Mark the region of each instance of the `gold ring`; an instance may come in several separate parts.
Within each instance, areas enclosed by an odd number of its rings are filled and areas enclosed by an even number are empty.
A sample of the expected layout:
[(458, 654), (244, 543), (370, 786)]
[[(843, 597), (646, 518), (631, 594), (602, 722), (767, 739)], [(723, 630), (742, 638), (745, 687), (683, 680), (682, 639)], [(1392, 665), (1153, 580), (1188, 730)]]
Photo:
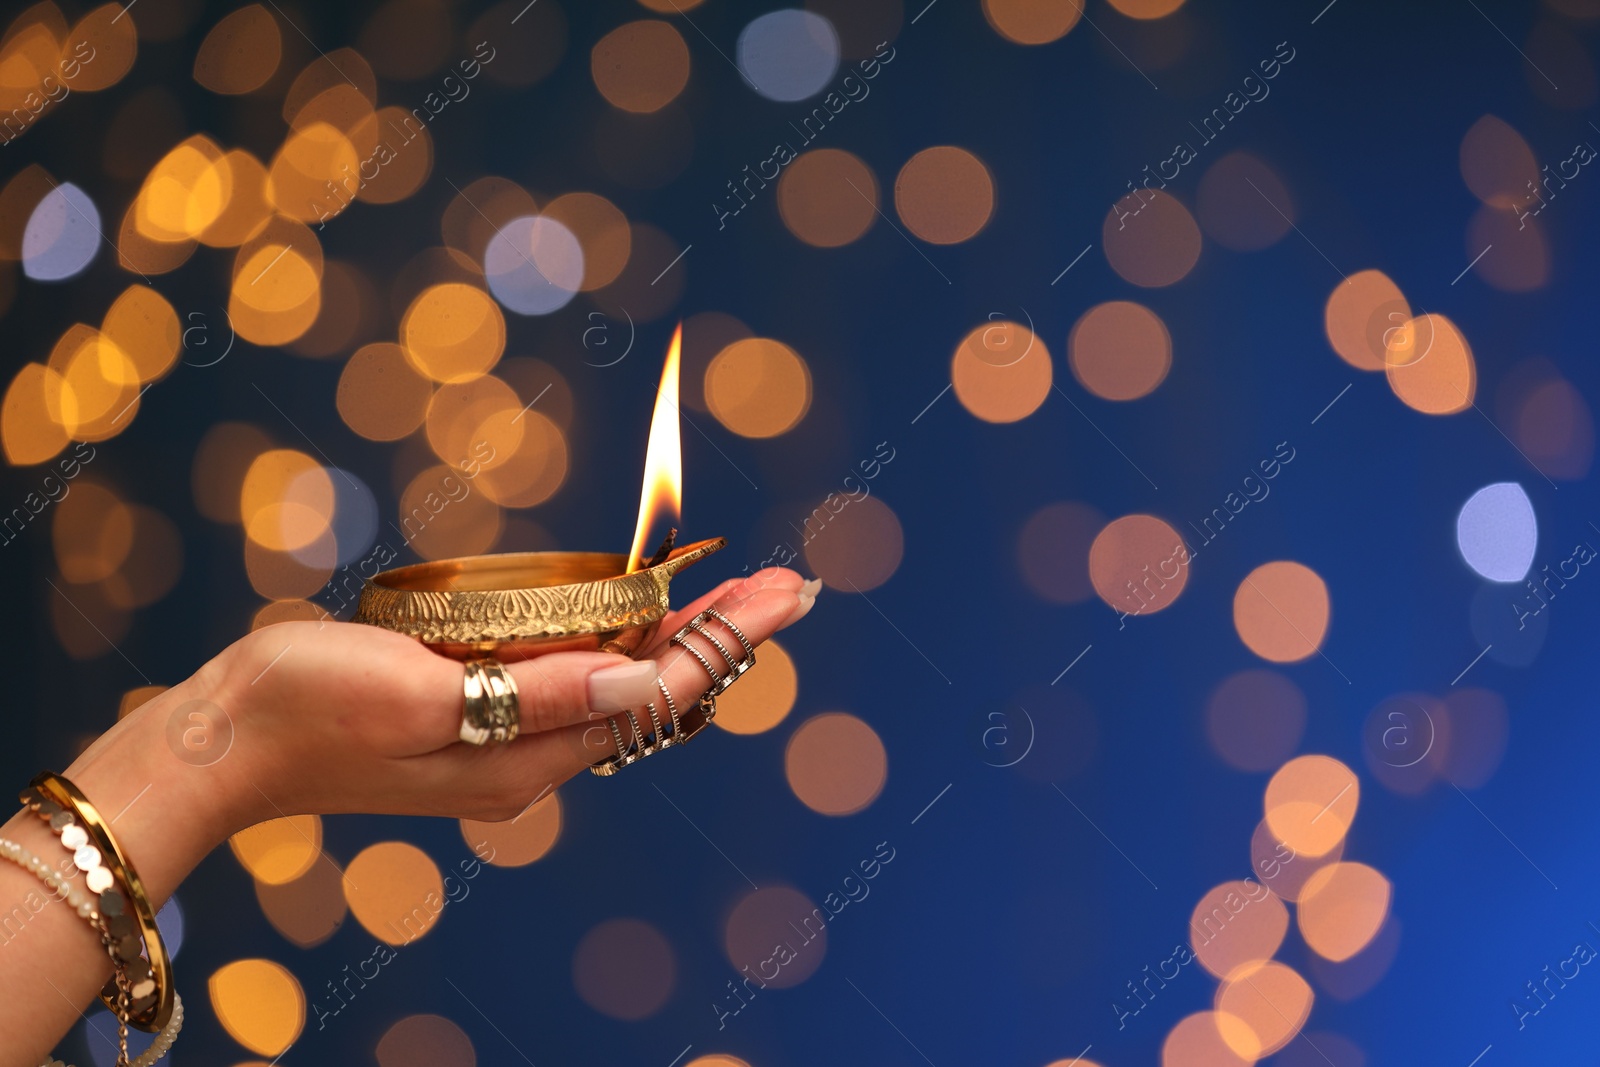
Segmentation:
[(460, 735), (461, 740), (474, 745), (509, 742), (518, 736), (520, 724), (520, 710), (517, 686), (513, 678), (500, 662), (492, 658), (468, 660), (464, 665), (464, 704)]

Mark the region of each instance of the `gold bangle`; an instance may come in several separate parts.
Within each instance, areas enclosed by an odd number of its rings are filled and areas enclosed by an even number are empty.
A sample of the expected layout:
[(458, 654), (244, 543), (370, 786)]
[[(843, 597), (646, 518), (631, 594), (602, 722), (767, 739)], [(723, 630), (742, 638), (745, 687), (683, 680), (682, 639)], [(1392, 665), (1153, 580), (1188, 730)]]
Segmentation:
[[(153, 1004), (137, 1014), (130, 1013), (127, 1024), (146, 1032), (159, 1032), (168, 1024), (173, 1012), (175, 991), (170, 962), (146, 891), (136, 871), (121, 850), (107, 823), (94, 806), (68, 779), (47, 770), (35, 777), (29, 785), (40, 797), (72, 812), (100, 852), (100, 861), (111, 874), (132, 908), (140, 930), (155, 987)], [(102, 992), (101, 998), (115, 1014), (118, 1006)]]

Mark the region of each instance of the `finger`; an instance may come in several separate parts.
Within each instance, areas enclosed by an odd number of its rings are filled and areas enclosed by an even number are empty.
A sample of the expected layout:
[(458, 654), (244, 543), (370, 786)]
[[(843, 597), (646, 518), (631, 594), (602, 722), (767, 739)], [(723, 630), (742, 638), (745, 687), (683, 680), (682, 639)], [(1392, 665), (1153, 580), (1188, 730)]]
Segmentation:
[[(651, 659), (636, 660), (616, 654), (593, 652), (565, 652), (503, 664), (517, 686), (521, 734), (534, 734), (554, 730), (641, 705), (657, 693), (655, 682), (660, 667)], [(430, 702), (425, 742), (429, 752), (458, 742), (465, 709), (465, 667), (436, 656), (442, 668), (429, 672), (436, 695)]]
[[(424, 758), (428, 768), (419, 789), (436, 799), (434, 807), (485, 820), (512, 819), (555, 786), (619, 751), (609, 718), (595, 712), (592, 720), (546, 732), (524, 734), (509, 744), (484, 747), (453, 745)], [(751, 592), (742, 588), (729, 588), (715, 604), (755, 646), (770, 637), (800, 606), (798, 593), (775, 586)], [(680, 655), (658, 659), (663, 681), (682, 715), (690, 711), (712, 682), (701, 663), (675, 646), (669, 647)], [(713, 618), (705, 626), (731, 651), (744, 652), (736, 636)], [(727, 663), (703, 638), (692, 636), (714, 667), (725, 671)], [(632, 723), (623, 715), (614, 717), (625, 746), (635, 741)], [(642, 700), (633, 711), (642, 732), (653, 732), (653, 725)], [(670, 716), (657, 690), (652, 696), (663, 728), (670, 724)], [(543, 657), (541, 664), (557, 657)]]
[(516, 681), (520, 695), (521, 733), (536, 733), (550, 731), (586, 721), (596, 715), (611, 714), (640, 705), (655, 696), (659, 665), (652, 659), (634, 659), (616, 654), (595, 652), (565, 652), (509, 663), (507, 669)]
[[(815, 583), (807, 583), (795, 572), (786, 568), (772, 567), (745, 578), (731, 579), (724, 582), (686, 607), (670, 613), (659, 627), (658, 632), (670, 635), (676, 632), (691, 619), (706, 609), (730, 597), (739, 599), (764, 589), (777, 589), (800, 593)], [(810, 589), (810, 595), (815, 596), (815, 589)]]
[[(635, 741), (634, 728), (627, 717), (588, 710), (560, 728), (524, 732), (508, 745), (452, 745), (421, 759), (427, 767), (418, 786), (436, 800), (430, 806), (450, 813), (496, 821), (510, 820), (563, 781), (618, 752), (617, 732), (626, 746)], [(698, 601), (699, 611), (715, 605), (753, 645), (759, 645), (806, 606), (794, 588), (801, 579), (779, 575), (756, 587), (740, 581), (727, 582), (710, 604)], [(702, 663), (668, 639), (660, 644), (654, 662), (682, 718), (713, 683)], [(557, 653), (511, 666), (519, 675), (537, 665), (550, 672), (550, 694), (561, 690), (568, 656), (581, 671), (582, 661), (612, 662), (622, 658), (603, 653)], [(652, 734), (654, 727), (645, 705), (653, 703), (664, 728), (670, 725), (670, 715), (652, 682), (650, 693), (631, 708), (641, 730)], [(713, 617), (703, 623), (731, 653), (741, 656), (745, 648), (730, 628)], [(727, 660), (703, 637), (691, 635), (690, 639), (718, 672), (727, 673)], [(619, 727), (615, 734), (610, 728), (613, 717)]]
[[(712, 616), (701, 624), (722, 647), (692, 630), (684, 637), (700, 654), (700, 658), (668, 639), (651, 652), (680, 716), (686, 715), (717, 680), (706, 668), (707, 663), (722, 678), (731, 671), (730, 655), (736, 662), (744, 658), (744, 645), (730, 627)], [(732, 590), (714, 604), (752, 645), (760, 645), (797, 613), (808, 609), (799, 594), (776, 587), (753, 592)], [(645, 734), (655, 732), (647, 709), (640, 705), (631, 721), (627, 715), (613, 716), (618, 728), (614, 733), (607, 722), (599, 721), (583, 726), (568, 727), (555, 735), (567, 742), (571, 756), (588, 765), (617, 753), (617, 732), (625, 747), (636, 742), (634, 721)], [(670, 713), (664, 700), (651, 701), (663, 726), (670, 726)]]
[[(644, 707), (658, 696), (656, 681), (659, 671), (654, 655), (631, 659), (613, 654), (571, 652), (552, 654), (506, 664), (520, 691), (521, 733), (532, 734), (586, 722), (602, 722), (607, 716)], [(673, 634), (707, 607), (718, 604), (725, 614), (757, 592), (795, 593), (809, 586), (794, 571), (771, 567), (747, 578), (729, 580), (687, 607), (666, 617), (657, 633)], [(452, 722), (440, 725), (441, 745), (458, 739), (459, 715)], [(742, 645), (725, 640), (728, 649), (742, 651)], [(667, 650), (665, 640), (657, 648)]]

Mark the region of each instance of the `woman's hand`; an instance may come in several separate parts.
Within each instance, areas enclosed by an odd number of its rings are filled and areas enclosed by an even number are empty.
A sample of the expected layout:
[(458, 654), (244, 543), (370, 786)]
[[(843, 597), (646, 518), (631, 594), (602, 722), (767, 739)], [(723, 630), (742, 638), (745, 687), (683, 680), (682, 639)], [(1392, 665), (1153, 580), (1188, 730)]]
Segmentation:
[[(231, 647), (209, 669), (215, 678), (204, 704), (187, 709), (168, 700), (135, 714), (230, 722), (233, 732), (230, 751), (203, 766), (185, 766), (180, 745), (174, 772), (209, 775), (233, 812), (234, 829), (283, 814), (353, 812), (423, 814), (496, 820), (511, 818), (552, 787), (617, 751), (606, 717), (628, 710), (640, 711), (658, 698), (658, 673), (682, 711), (690, 708), (711, 683), (700, 663), (666, 641), (692, 617), (713, 604), (756, 645), (804, 612), (817, 588), (789, 570), (773, 569), (741, 581), (731, 581), (662, 622), (659, 645), (638, 661), (607, 653), (566, 652), (506, 664), (520, 690), (521, 734), (510, 744), (475, 747), (458, 741), (464, 699), (462, 664), (431, 653), (414, 640), (374, 627), (328, 621), (279, 624), (254, 632)], [(742, 650), (735, 637), (714, 620), (706, 624), (728, 648)]]
[[(354, 812), (416, 814), (510, 820), (552, 787), (617, 751), (606, 717), (657, 700), (657, 672), (681, 710), (688, 710), (711, 683), (703, 667), (667, 640), (704, 608), (715, 605), (755, 645), (807, 613), (818, 586), (777, 568), (725, 585), (662, 621), (661, 642), (640, 661), (602, 653), (558, 653), (507, 665), (520, 690), (521, 735), (511, 743), (477, 747), (458, 741), (464, 703), (464, 668), (403, 636), (369, 626), (329, 621), (276, 624), (242, 638), (188, 679), (143, 705), (100, 737), (65, 772), (111, 824), (122, 851), (138, 870), (153, 908), (160, 908), (187, 873), (234, 831), (288, 814)], [(106, 953), (71, 908), (33, 904), (40, 889), (31, 874), (0, 861), (0, 914), (28, 932), (5, 939), (7, 964), (0, 975), (0, 1065), (39, 1063), (111, 972)], [(54, 864), (62, 858), (61, 842), (35, 817), (23, 812), (0, 826), (0, 833)], [(739, 648), (736, 637), (715, 621), (706, 624), (730, 650)], [(715, 759), (715, 744), (695, 751)]]

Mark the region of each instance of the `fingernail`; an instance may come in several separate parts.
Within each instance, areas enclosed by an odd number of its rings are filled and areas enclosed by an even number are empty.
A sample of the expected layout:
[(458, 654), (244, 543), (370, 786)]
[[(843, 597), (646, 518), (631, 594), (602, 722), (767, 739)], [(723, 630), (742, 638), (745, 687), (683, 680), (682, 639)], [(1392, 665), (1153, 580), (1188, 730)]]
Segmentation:
[(588, 676), (588, 694), (591, 711), (611, 713), (636, 709), (654, 699), (659, 668), (655, 660), (645, 660), (599, 669)]
[(823, 587), (823, 583), (821, 579), (814, 578), (803, 583), (800, 592), (801, 595), (806, 597), (815, 598)]
[(777, 629), (782, 630), (796, 623), (808, 613), (814, 605), (815, 597), (802, 592), (799, 596), (799, 604)]

